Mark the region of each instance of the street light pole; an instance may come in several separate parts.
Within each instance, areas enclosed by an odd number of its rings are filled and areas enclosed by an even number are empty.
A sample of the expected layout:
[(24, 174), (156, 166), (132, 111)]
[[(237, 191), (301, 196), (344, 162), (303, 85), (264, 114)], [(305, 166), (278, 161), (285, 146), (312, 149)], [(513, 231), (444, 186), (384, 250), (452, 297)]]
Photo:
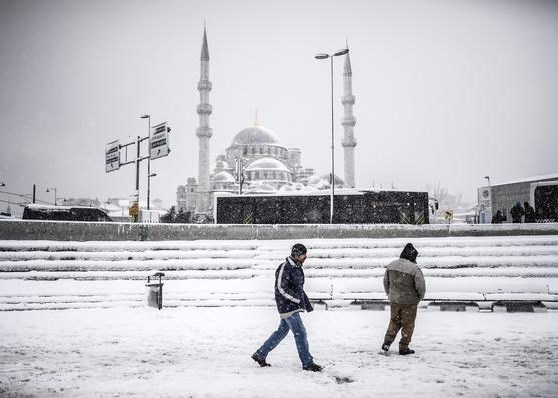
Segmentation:
[(57, 206), (57, 188), (55, 187), (53, 188), (47, 188), (45, 192), (52, 192), (49, 190), (54, 190), (54, 205)]
[(490, 177), (488, 176), (483, 177), (486, 179), (487, 179), (488, 185), (490, 189), (491, 186), (490, 181)]
[(330, 59), (331, 90), (331, 171), (330, 182), (331, 186), (330, 207), (330, 224), (333, 224), (334, 202), (335, 180), (335, 172), (334, 149), (334, 106), (333, 83), (334, 83), (333, 76), (333, 58), (339, 56), (347, 54), (349, 51), (349, 49), (343, 49), (332, 54), (328, 54), (322, 53), (315, 55), (315, 59)]
[[(156, 176), (156, 174), (151, 174), (150, 169), (151, 151), (150, 147), (150, 143), (149, 141), (148, 148), (149, 153), (148, 156), (148, 160), (147, 173), (148, 177), (147, 186), (147, 209), (150, 210), (150, 178)], [(148, 119), (148, 137), (150, 137), (151, 128), (150, 121), (150, 115), (144, 115), (140, 117), (143, 119)]]

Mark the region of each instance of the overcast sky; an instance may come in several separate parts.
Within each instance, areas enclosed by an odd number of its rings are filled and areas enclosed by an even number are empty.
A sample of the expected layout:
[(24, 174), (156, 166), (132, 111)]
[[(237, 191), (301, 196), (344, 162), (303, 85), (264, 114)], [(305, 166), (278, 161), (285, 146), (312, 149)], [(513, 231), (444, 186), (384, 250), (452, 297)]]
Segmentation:
[[(339, 1), (335, 0), (231, 1), (0, 1), (0, 180), (9, 192), (30, 193), (35, 183), (39, 199), (53, 202), (53, 194), (44, 192), (47, 187), (57, 187), (58, 197), (128, 198), (135, 188), (135, 169), (131, 164), (106, 175), (104, 167), (105, 145), (112, 140), (128, 141), (147, 132), (147, 121), (139, 118), (146, 113), (152, 115), (152, 123), (167, 121), (172, 127), (170, 156), (152, 162), (152, 198), (161, 198), (168, 207), (176, 202), (176, 187), (197, 174), (198, 139), (194, 133), (200, 122), (196, 113), (203, 27), (206, 22), (209, 46), (213, 137), (210, 141), (211, 161), (226, 149), (237, 132), (253, 124), (256, 108), (260, 124), (274, 131), (285, 146), (301, 148), (303, 165), (326, 174), (330, 169), (330, 62), (313, 59), (316, 53), (337, 51), (349, 44), (353, 72), (354, 112), (356, 119), (356, 184), (362, 188), (381, 185), (420, 191), (427, 184), (438, 184), (476, 203), (476, 188), (483, 185), (487, 174), (496, 183), (558, 171), (558, 2), (537, 0), (441, 0)], [(343, 59), (335, 59), (336, 174), (343, 176), (341, 107)], [(140, 192), (146, 198), (146, 165), (143, 161)]]

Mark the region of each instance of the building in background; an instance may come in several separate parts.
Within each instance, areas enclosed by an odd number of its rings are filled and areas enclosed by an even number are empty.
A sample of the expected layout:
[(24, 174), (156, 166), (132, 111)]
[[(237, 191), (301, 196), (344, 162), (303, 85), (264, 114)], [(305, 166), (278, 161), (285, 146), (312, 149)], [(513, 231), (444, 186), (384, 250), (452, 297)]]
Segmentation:
[(353, 106), (355, 102), (355, 97), (352, 92), (352, 71), (349, 54), (347, 53), (345, 57), (343, 80), (344, 93), (341, 100), (344, 110), (344, 116), (342, 120), (342, 124), (344, 131), (344, 136), (342, 142), (342, 146), (344, 150), (344, 178), (348, 186), (354, 188), (355, 186), (355, 169), (354, 152), (357, 142), (354, 136), (354, 127), (356, 123), (356, 119), (353, 114)]
[[(132, 201), (128, 198), (108, 198), (106, 202), (101, 203), (97, 206), (106, 211), (109, 216), (115, 221), (124, 222), (131, 222), (132, 220), (130, 214), (130, 208)], [(147, 203), (143, 201), (140, 201), (139, 206), (139, 221), (153, 223), (159, 222), (159, 218), (168, 211), (163, 207), (163, 201), (160, 199), (154, 199), (150, 201), (150, 210), (147, 210)]]
[(558, 208), (558, 197), (551, 188), (541, 188), (544, 187), (558, 186), (558, 173), (552, 174), (530, 177), (509, 182), (494, 184), (478, 188), (478, 198), (479, 218), (480, 224), (491, 223), (493, 214), (494, 216), (499, 209), (507, 220), (503, 221), (508, 223), (513, 222), (510, 213), (510, 209), (518, 202), (523, 206), (524, 202), (528, 202), (535, 209), (539, 222), (551, 221), (552, 215)]
[[(209, 101), (209, 93), (212, 87), (209, 77), (209, 50), (206, 29), (204, 26), (200, 64), (200, 78), (197, 88), (200, 94), (200, 103), (197, 108), (199, 119), (199, 126), (196, 131), (199, 142), (198, 180), (189, 176), (185, 185), (177, 186), (177, 210), (189, 211), (199, 215), (212, 216), (213, 193), (218, 192), (241, 193), (268, 193), (290, 191), (330, 189), (330, 175), (315, 175), (314, 169), (302, 166), (302, 154), (300, 148), (291, 148), (284, 145), (272, 130), (260, 125), (256, 117), (253, 125), (243, 129), (235, 135), (223, 154), (218, 155), (212, 168), (209, 163), (209, 153), (210, 139), (213, 133), (209, 125), (209, 117), (213, 111)], [(345, 177), (351, 184), (346, 184), (344, 180), (335, 175), (335, 188), (354, 187), (354, 148), (356, 144), (354, 133), (355, 120), (352, 109), (355, 99), (352, 93), (352, 73), (350, 61), (347, 54), (344, 71), (344, 92), (342, 98), (344, 113), (342, 124), (344, 128), (344, 137), (342, 141), (345, 159)]]

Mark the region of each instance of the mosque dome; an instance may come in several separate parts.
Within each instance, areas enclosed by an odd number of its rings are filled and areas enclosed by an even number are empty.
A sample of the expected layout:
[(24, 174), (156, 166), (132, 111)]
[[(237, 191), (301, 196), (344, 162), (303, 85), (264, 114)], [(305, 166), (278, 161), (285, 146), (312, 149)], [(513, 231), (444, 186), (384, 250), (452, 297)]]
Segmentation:
[(290, 185), (282, 185), (284, 186), (280, 187), (279, 191), (282, 192), (290, 192), (294, 191), (294, 188)]
[(291, 172), (283, 163), (278, 160), (273, 158), (265, 157), (266, 158), (261, 158), (251, 163), (246, 169), (246, 171), (262, 171), (260, 170), (269, 171), (278, 171)]
[(247, 192), (253, 193), (258, 194), (256, 193), (265, 194), (276, 193), (277, 191), (275, 187), (270, 184), (265, 183), (263, 182), (259, 182), (261, 183), (257, 183), (253, 184), (246, 189)]
[(229, 182), (234, 183), (235, 181), (234, 177), (229, 173), (225, 171), (221, 171), (221, 172), (215, 174), (212, 179), (212, 182), (229, 183)]
[[(329, 189), (331, 185), (330, 184), (330, 174), (318, 175), (316, 174), (311, 176), (308, 180), (308, 185), (313, 187), (319, 190), (325, 189)], [(347, 186), (343, 179), (336, 175), (335, 176), (335, 188), (343, 188)]]
[(260, 125), (255, 125), (244, 129), (237, 133), (232, 142), (231, 146), (247, 145), (270, 144), (280, 145), (280, 141), (273, 131)]

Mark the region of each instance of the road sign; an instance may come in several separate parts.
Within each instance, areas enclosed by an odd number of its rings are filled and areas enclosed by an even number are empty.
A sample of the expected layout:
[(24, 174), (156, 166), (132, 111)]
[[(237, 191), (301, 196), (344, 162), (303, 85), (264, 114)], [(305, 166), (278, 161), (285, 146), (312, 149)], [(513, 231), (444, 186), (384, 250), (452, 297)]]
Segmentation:
[(108, 143), (105, 150), (106, 160), (106, 173), (120, 169), (120, 147), (119, 140)]
[(170, 153), (169, 145), (169, 141), (168, 132), (171, 129), (167, 127), (167, 123), (164, 122), (157, 125), (151, 127), (150, 143), (149, 147), (150, 155), (151, 160), (166, 156)]

